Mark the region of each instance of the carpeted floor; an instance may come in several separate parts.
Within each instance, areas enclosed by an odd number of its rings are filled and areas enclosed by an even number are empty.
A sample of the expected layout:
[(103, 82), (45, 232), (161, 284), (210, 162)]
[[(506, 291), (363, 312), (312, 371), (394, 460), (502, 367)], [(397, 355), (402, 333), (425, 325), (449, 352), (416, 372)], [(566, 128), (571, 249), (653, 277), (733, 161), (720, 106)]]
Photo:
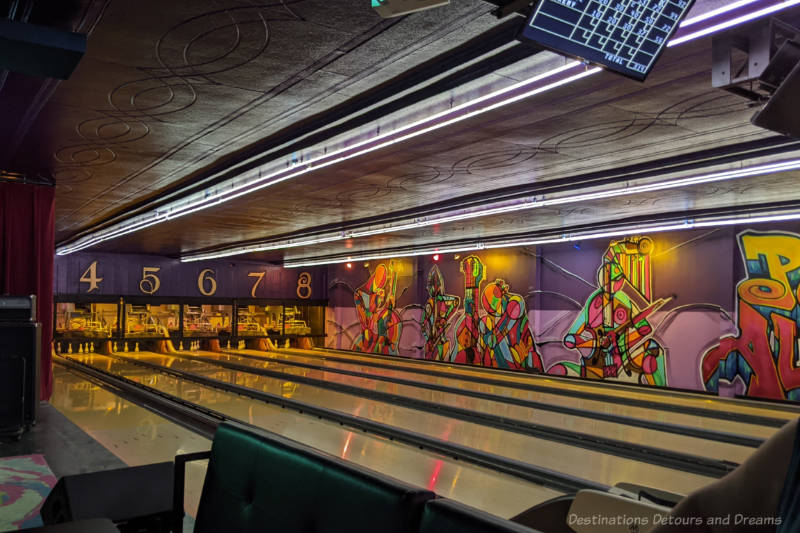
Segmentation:
[(57, 480), (44, 458), (41, 454), (0, 458), (0, 531), (28, 528), (43, 525), (38, 511), (42, 503), (47, 496)]

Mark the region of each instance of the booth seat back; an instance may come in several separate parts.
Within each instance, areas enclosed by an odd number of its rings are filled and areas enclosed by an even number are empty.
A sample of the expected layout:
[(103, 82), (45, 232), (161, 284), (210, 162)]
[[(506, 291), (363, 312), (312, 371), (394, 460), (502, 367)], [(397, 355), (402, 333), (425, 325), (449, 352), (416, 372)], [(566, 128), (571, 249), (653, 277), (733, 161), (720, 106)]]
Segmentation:
[(535, 530), (527, 527), (495, 516), (452, 500), (442, 498), (426, 502), (418, 533), (539, 533)]
[(238, 532), (315, 533), (359, 532), (408, 533), (417, 531), (424, 505), (434, 494), (351, 464), (295, 442), (235, 424), (226, 423), (220, 425), (214, 438), (194, 531), (200, 533)]

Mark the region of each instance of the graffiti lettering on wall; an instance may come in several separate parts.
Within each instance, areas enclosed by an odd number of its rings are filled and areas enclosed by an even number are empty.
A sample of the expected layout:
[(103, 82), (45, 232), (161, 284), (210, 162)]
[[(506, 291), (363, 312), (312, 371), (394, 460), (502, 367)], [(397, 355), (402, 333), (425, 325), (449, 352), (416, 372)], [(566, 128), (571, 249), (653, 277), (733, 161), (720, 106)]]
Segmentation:
[(645, 384), (662, 386), (666, 385), (665, 351), (653, 336), (654, 329), (650, 321), (651, 315), (670, 300), (661, 298), (653, 299), (652, 288), (650, 254), (653, 248), (653, 241), (647, 237), (635, 237), (611, 242), (603, 257), (598, 273), (598, 287), (589, 297), (584, 307), (569, 329), (563, 341), (564, 346), (581, 354), (579, 364), (567, 361), (554, 364), (547, 371), (552, 374), (574, 374), (593, 379), (618, 379), (634, 381)]
[(354, 302), (361, 329), (359, 336), (354, 340), (352, 348), (358, 351), (391, 355), (397, 355), (399, 342), (402, 331), (402, 319), (395, 309), (398, 276), (394, 263), (390, 261), (388, 266), (382, 264), (378, 265), (365, 283), (354, 291)]
[(745, 389), (745, 394), (764, 398), (800, 400), (800, 370), (798, 366), (798, 328), (800, 317), (800, 235), (791, 233), (746, 231), (738, 235), (739, 247), (746, 270), (746, 277), (737, 285), (737, 335), (723, 337), (719, 344), (706, 352), (701, 360), (701, 375), (707, 391), (718, 391), (720, 380), (732, 383), (740, 379)]
[(454, 314), (459, 302), (458, 297), (444, 294), (444, 282), (438, 268), (434, 265), (429, 273), (427, 281), (428, 300), (422, 318), (424, 335), (426, 339), (425, 354), (426, 358), (485, 366), (528, 371), (542, 371), (542, 366), (530, 328), (526, 304), (523, 297), (510, 291), (508, 284), (503, 279), (497, 279), (482, 288), (486, 268), (477, 256), (471, 255), (461, 260), (460, 267), (464, 282), (463, 314), (452, 323), (455, 343), (448, 338), (449, 320)]

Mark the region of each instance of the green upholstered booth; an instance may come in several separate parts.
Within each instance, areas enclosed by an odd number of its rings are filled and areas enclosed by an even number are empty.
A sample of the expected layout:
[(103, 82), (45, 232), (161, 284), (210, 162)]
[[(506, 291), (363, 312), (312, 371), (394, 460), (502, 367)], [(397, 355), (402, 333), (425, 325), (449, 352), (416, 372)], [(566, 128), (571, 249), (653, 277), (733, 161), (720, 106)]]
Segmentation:
[(418, 533), (534, 533), (537, 531), (527, 527), (495, 516), (452, 500), (442, 498), (426, 502)]
[(224, 423), (219, 426), (213, 441), (207, 473), (202, 492), (195, 528), (196, 533), (243, 532), (316, 533), (357, 533), (361, 532), (408, 533), (417, 532), (425, 502), (433, 498), (433, 493), (359, 467), (291, 440), (236, 424)]

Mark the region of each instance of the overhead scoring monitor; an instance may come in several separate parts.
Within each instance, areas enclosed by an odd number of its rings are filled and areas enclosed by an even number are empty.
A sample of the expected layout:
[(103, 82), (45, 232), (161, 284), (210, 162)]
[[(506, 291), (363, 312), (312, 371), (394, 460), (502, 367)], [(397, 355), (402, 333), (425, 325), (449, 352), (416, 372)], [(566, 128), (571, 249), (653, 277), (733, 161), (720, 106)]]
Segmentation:
[(523, 31), (522, 36), (550, 49), (589, 61), (641, 81), (645, 79), (665, 46), (692, 5), (693, 0), (540, 0)]

